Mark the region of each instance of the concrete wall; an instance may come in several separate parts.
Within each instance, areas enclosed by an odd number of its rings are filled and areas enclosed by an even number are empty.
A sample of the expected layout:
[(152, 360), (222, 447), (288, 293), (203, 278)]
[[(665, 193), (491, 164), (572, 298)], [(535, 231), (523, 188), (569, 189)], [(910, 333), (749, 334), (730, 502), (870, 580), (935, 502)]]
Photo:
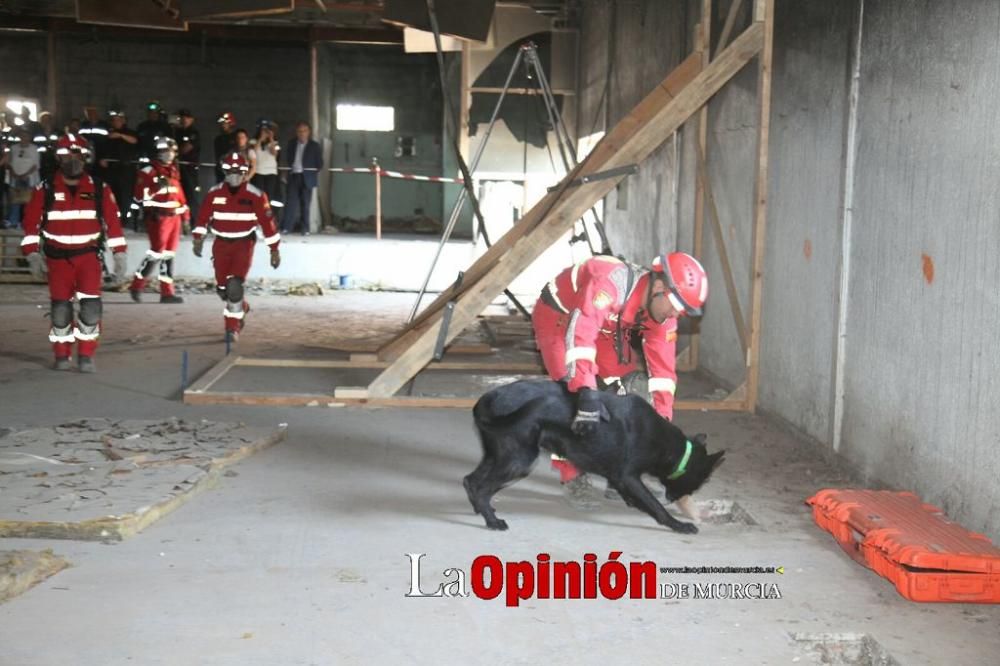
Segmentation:
[(996, 187), (1000, 174), (994, 147), (1000, 143), (999, 93), (996, 76), (1000, 63), (1000, 5), (994, 2), (875, 2), (865, 1), (859, 106), (847, 350), (843, 451), (869, 474), (916, 490), (974, 529), (1000, 537), (1000, 360), (996, 343), (1000, 322), (1000, 224), (1000, 205)]
[[(689, 53), (688, 35), (689, 3), (681, 1), (628, 4), (586, 0), (584, 4), (581, 49), (578, 130), (581, 137), (606, 130), (620, 120)], [(670, 139), (642, 164), (638, 174), (629, 178), (606, 198), (604, 212), (605, 224), (613, 250), (639, 262), (648, 262), (659, 248), (675, 248), (678, 216), (681, 142), (675, 137)], [(624, 197), (619, 194), (623, 188), (629, 190)]]
[[(1000, 324), (1000, 230), (999, 165), (991, 147), (1000, 143), (1000, 90), (997, 85), (1000, 8), (995, 2), (864, 1), (855, 136), (848, 142), (853, 47), (861, 1), (777, 0), (771, 125), (769, 207), (763, 305), (760, 406), (847, 457), (871, 483), (913, 490), (970, 528), (1000, 539), (1000, 416), (996, 407), (1000, 369), (995, 340)], [(757, 71), (753, 62), (710, 103), (709, 168), (744, 314), (748, 315)], [(580, 100), (584, 128), (600, 97), (608, 34), (626, 47), (611, 87), (612, 122), (638, 99), (635, 91), (657, 47), (669, 44), (669, 26), (647, 35), (639, 18), (680, 13), (683, 3), (619, 4), (615, 28), (613, 3), (585, 2)], [(629, 194), (640, 203), (628, 228), (612, 194), (607, 198), (609, 231), (623, 249), (652, 247), (678, 238), (682, 250), (688, 244), (693, 192), (691, 134), (682, 132), (679, 214), (662, 205), (662, 182), (641, 180)], [(706, 226), (705, 262), (711, 276), (712, 296), (702, 326), (702, 367), (737, 386), (745, 372), (721, 275), (715, 242)], [(842, 355), (843, 411), (836, 404), (841, 265), (847, 267), (845, 342)], [(655, 175), (657, 155), (642, 170)], [(857, 154), (850, 180), (847, 155)], [(849, 216), (851, 232), (843, 239), (843, 223)], [(689, 24), (698, 8), (687, 6)]]

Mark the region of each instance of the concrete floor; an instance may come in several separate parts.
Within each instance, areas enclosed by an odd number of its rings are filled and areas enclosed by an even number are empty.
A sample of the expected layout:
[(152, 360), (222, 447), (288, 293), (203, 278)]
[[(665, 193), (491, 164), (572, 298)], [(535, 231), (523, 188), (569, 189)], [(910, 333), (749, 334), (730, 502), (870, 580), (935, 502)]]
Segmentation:
[[(74, 566), (0, 607), (0, 665), (151, 664), (539, 663), (819, 664), (791, 633), (868, 634), (901, 664), (994, 664), (1000, 651), (1000, 607), (914, 604), (901, 598), (890, 584), (847, 559), (828, 535), (814, 526), (802, 500), (819, 488), (850, 483), (843, 472), (824, 463), (810, 445), (765, 419), (739, 415), (683, 413), (676, 420), (687, 432), (708, 432), (710, 448), (727, 448), (727, 460), (700, 497), (736, 500), (760, 525), (704, 525), (699, 535), (681, 536), (658, 527), (645, 515), (611, 502), (594, 514), (577, 513), (562, 503), (554, 474), (541, 464), (530, 478), (501, 493), (495, 505), (512, 530), (492, 533), (471, 512), (459, 480), (478, 462), (479, 449), (466, 411), (213, 407), (186, 407), (179, 402), (181, 352), (188, 349), (194, 377), (221, 357), (221, 305), (213, 295), (195, 296), (182, 306), (133, 305), (123, 295), (109, 295), (98, 375), (56, 374), (47, 369), (43, 289), (4, 286), (0, 288), (0, 427), (15, 428), (54, 423), (83, 416), (212, 418), (266, 426), (289, 423), (288, 440), (235, 466), (236, 474), (130, 540), (114, 545), (81, 542), (3, 539), (0, 548), (51, 548), (70, 559)], [(602, 559), (612, 550), (624, 551), (623, 560), (654, 560), (660, 565), (785, 566), (784, 576), (677, 576), (660, 582), (777, 582), (781, 600), (529, 601), (512, 610), (498, 600), (404, 598), (409, 585), (408, 553), (424, 553), (424, 589), (435, 588), (445, 567), (467, 568), (480, 553), (531, 562), (540, 551), (558, 560), (578, 560), (588, 551)], [(317, 298), (256, 297), (241, 353), (312, 352), (334, 344), (334, 334), (367, 341), (392, 331), (412, 302), (412, 295), (345, 292)]]

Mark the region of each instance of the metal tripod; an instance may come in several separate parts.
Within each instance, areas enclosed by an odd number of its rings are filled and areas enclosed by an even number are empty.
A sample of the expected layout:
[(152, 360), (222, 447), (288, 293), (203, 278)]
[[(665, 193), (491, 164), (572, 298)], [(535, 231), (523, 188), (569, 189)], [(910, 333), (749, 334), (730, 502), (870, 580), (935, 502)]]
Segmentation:
[[(533, 75), (539, 85), (539, 90), (546, 109), (548, 120), (555, 134), (562, 163), (568, 174), (577, 163), (576, 155), (568, 132), (564, 124), (553, 94), (542, 66), (534, 43), (528, 41), (519, 48), (493, 111), (483, 138), (477, 147), (470, 164), (470, 171), (475, 172), (495, 125), (498, 116), (515, 74), (523, 63), (526, 69), (526, 75), (530, 80)], [(420, 305), (444, 247), (449, 240), (467, 198), (467, 189), (463, 189), (459, 194), (444, 230), (433, 260), (411, 311), (408, 322), (412, 322), (416, 318)], [(587, 241), (593, 254), (603, 253), (610, 254), (610, 248), (597, 212), (592, 207), (591, 212), (594, 216), (595, 224), (601, 239), (601, 249), (596, 251), (591, 241), (585, 220), (581, 220), (583, 227), (582, 237)]]

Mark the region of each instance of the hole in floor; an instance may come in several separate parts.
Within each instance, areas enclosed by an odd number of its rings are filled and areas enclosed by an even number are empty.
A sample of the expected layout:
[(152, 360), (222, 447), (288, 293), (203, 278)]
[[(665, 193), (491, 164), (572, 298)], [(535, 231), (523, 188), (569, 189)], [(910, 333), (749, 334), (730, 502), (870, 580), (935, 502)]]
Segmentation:
[(732, 524), (748, 526), (758, 526), (759, 524), (756, 520), (744, 507), (734, 500), (714, 499), (706, 499), (693, 502), (699, 511), (703, 523), (716, 525), (727, 524)]
[(804, 650), (813, 663), (834, 666), (900, 666), (899, 662), (875, 639), (870, 634), (858, 633), (791, 633), (790, 636), (797, 646)]

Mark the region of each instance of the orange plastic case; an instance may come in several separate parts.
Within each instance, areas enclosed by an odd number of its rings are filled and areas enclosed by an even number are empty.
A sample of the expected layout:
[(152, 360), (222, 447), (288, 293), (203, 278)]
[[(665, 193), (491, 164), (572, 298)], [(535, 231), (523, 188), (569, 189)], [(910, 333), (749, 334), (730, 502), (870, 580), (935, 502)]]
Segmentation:
[(1000, 551), (985, 535), (974, 533), (947, 519), (941, 509), (922, 502), (917, 495), (907, 492), (837, 489), (825, 489), (805, 501), (813, 507), (814, 520), (823, 529), (830, 532), (849, 556), (893, 582), (900, 594), (909, 600), (926, 602), (1000, 603)]

